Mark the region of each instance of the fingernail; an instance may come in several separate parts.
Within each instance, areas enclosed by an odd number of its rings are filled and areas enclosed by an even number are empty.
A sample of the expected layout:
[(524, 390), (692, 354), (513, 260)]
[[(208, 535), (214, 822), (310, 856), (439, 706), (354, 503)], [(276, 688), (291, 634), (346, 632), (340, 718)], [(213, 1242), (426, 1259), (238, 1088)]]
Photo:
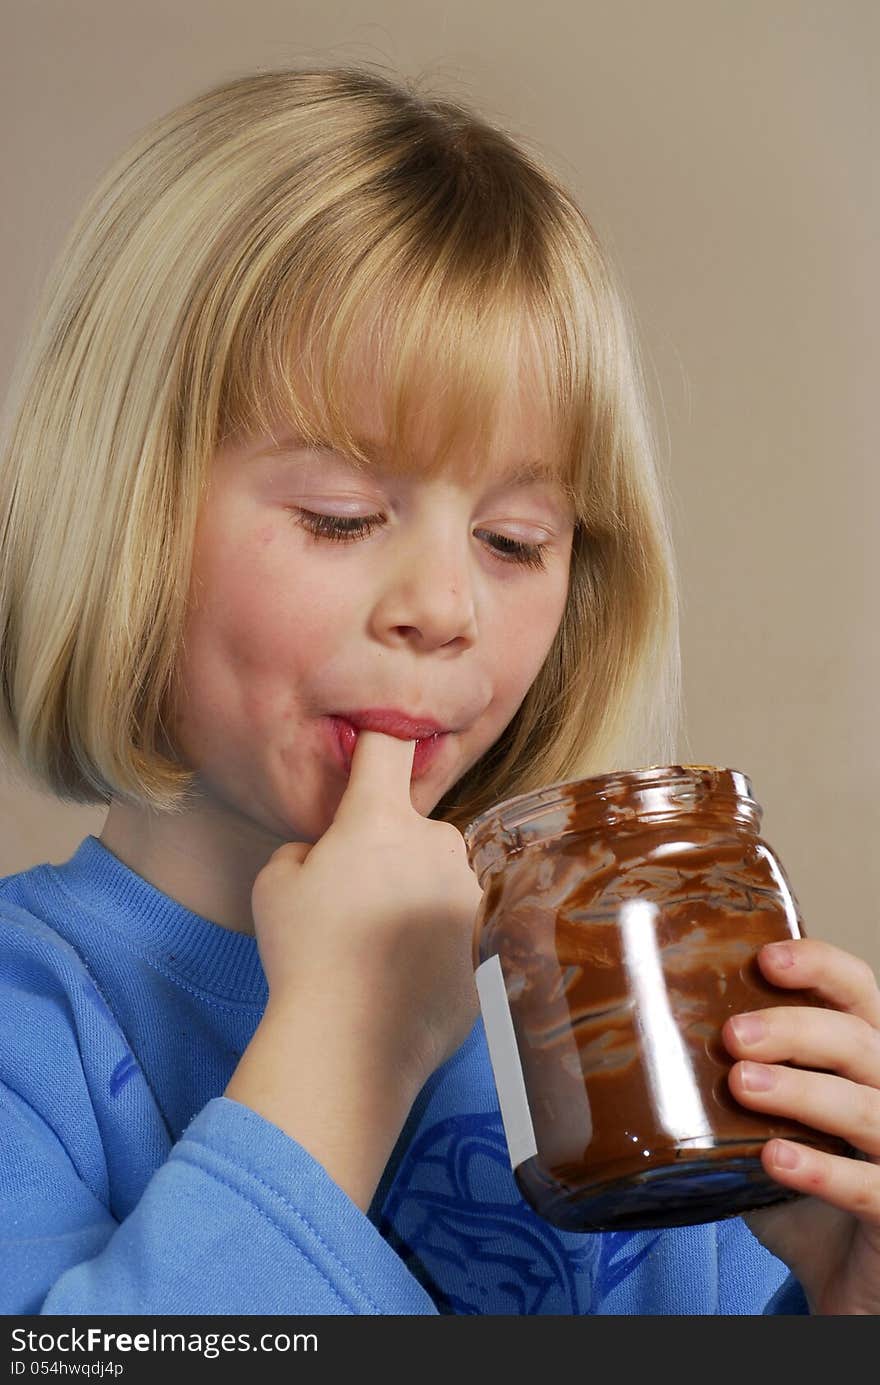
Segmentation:
[(800, 1152), (797, 1146), (777, 1140), (774, 1144), (772, 1162), (778, 1167), (790, 1170), (797, 1168), (800, 1163)]
[(786, 943), (775, 943), (767, 945), (766, 950), (769, 953), (771, 962), (775, 965), (781, 968), (787, 968), (793, 965), (794, 959), (793, 949)]
[(732, 1018), (730, 1022), (738, 1041), (747, 1045), (756, 1043), (765, 1036), (766, 1029), (765, 1022), (759, 1016), (752, 1014), (744, 1014)]
[(745, 1089), (749, 1091), (767, 1091), (774, 1085), (775, 1076), (771, 1069), (764, 1065), (746, 1062), (741, 1065), (741, 1080)]

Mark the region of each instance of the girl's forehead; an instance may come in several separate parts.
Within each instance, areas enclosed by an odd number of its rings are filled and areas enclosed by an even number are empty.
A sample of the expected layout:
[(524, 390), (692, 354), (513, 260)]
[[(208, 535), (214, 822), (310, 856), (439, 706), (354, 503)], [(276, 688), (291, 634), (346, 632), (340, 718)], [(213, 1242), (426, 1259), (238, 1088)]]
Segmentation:
[[(424, 341), (422, 351), (406, 353), (406, 370), (401, 376), (395, 346), (360, 349), (361, 334), (354, 332), (352, 348), (344, 357), (340, 382), (344, 391), (344, 411), (358, 435), (378, 448), (387, 448), (394, 404), (402, 404), (408, 441), (418, 454), (430, 450), (453, 433), (457, 452), (472, 453), (474, 441), (481, 441), (481, 451), (495, 453), (499, 460), (516, 452), (534, 454), (547, 446), (550, 419), (547, 392), (547, 361), (522, 323), (504, 342), (499, 354), (498, 344), (487, 341), (483, 351), (469, 343), (474, 359), (445, 352), (440, 342), (433, 352), (431, 340)], [(395, 386), (402, 389), (402, 399), (395, 398)]]
[(498, 439), (489, 447), (463, 442), (439, 459), (430, 442), (423, 438), (422, 445), (396, 452), (387, 437), (351, 430), (357, 453), (350, 450), (344, 439), (307, 436), (302, 430), (288, 423), (272, 429), (272, 434), (257, 438), (251, 450), (261, 457), (297, 465), (310, 458), (344, 468), (351, 466), (382, 478), (429, 479), (446, 479), (467, 485), (518, 487), (541, 484), (567, 490), (560, 454), (548, 439), (534, 438), (534, 443), (543, 445), (527, 449), (528, 435)]
[(482, 488), (502, 481), (555, 483), (570, 496), (571, 450), (563, 434), (568, 425), (551, 406), (547, 359), (526, 334), (514, 332), (494, 351), (487, 339), (483, 356), (472, 357), (473, 374), (463, 357), (452, 355), (445, 362), (423, 350), (400, 357), (395, 343), (370, 337), (360, 326), (346, 336), (341, 351), (325, 360), (321, 345), (289, 355), (284, 371), (273, 375), (264, 396), (256, 389), (243, 439), (278, 456), (320, 454), (383, 476), (450, 480)]
[(302, 420), (283, 413), (275, 416), (264, 443), (282, 453), (299, 447), (340, 453), (379, 472), (410, 475), (445, 473), (462, 478), (512, 474), (518, 481), (558, 479), (563, 468), (557, 432), (552, 426), (544, 392), (538, 385), (517, 387), (513, 381), (494, 402), (493, 415), (458, 416), (445, 405), (442, 391), (427, 390), (407, 397), (400, 433), (395, 437), (388, 393), (372, 379), (355, 377), (340, 390), (331, 410), (324, 401), (308, 403)]

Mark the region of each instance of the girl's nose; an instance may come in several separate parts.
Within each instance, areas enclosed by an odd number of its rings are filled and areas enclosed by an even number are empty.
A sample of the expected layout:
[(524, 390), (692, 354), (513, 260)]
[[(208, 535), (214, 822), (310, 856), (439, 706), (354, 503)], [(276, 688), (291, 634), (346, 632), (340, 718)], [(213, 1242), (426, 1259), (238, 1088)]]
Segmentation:
[(385, 642), (409, 641), (429, 650), (455, 644), (463, 649), (473, 644), (477, 636), (475, 597), (465, 541), (462, 545), (447, 541), (442, 550), (426, 551), (427, 544), (414, 545), (407, 555), (400, 555), (400, 561), (388, 579), (373, 612), (374, 634)]

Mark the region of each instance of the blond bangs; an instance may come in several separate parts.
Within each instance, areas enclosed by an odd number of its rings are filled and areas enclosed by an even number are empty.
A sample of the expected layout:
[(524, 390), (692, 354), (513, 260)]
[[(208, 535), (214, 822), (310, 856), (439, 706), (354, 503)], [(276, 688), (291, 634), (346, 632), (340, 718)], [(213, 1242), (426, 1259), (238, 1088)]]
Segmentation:
[[(315, 265), (305, 291), (299, 282), (264, 302), (265, 286), (258, 287), (231, 343), (221, 397), (218, 444), (257, 435), (274, 437), (281, 421), (310, 445), (331, 448), (367, 469), (376, 459), (358, 428), (355, 381), (368, 359), (385, 428), (383, 468), (390, 473), (432, 476), (450, 468), (450, 457), (457, 455), (456, 474), (471, 482), (483, 471), (511, 392), (526, 387), (544, 407), (549, 456), (541, 459), (568, 496), (579, 518), (597, 512), (584, 483), (584, 441), (591, 405), (582, 368), (589, 346), (556, 286), (526, 274), (510, 246), (496, 246), (494, 263), (488, 248), (443, 259), (444, 237), (452, 235), (448, 224), (438, 228), (424, 211), (424, 224), (401, 231), (378, 224), (371, 248), (342, 281), (327, 271), (343, 250), (338, 228), (323, 254), (326, 267)], [(462, 248), (478, 240), (478, 227), (466, 224), (474, 208), (464, 207), (454, 239)]]

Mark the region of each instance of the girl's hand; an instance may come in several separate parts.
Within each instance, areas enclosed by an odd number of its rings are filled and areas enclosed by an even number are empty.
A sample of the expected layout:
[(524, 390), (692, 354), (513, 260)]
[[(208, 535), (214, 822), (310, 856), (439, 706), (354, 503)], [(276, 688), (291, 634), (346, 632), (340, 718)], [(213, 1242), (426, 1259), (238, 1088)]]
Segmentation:
[[(880, 990), (866, 962), (825, 941), (804, 938), (762, 947), (758, 959), (763, 974), (775, 986), (808, 989), (835, 1009), (790, 1006), (757, 1011), (728, 1020), (721, 1033), (735, 1062), (728, 1080), (736, 1100), (756, 1111), (787, 1116), (844, 1139), (858, 1152), (857, 1157), (834, 1156), (787, 1140), (772, 1139), (763, 1147), (762, 1166), (775, 1180), (810, 1197), (754, 1212), (743, 1218), (761, 1242), (790, 1267), (805, 1291), (811, 1312), (819, 1314), (880, 1314)], [(747, 1019), (756, 1033), (745, 1033)]]
[(411, 775), (415, 743), (362, 730), (355, 747), (349, 779), (331, 825), (315, 844), (290, 842), (277, 849), (255, 879), (251, 901), (257, 943), (269, 987), (268, 1011), (277, 1016), (323, 1007), (327, 1025), (344, 1034), (392, 1081), (404, 1084), (415, 1095), (434, 1070), (455, 1053), (471, 1032), (480, 1011), (472, 961), (472, 934), (482, 892), (468, 861), (464, 838), (454, 825), (422, 816), (411, 804)]

